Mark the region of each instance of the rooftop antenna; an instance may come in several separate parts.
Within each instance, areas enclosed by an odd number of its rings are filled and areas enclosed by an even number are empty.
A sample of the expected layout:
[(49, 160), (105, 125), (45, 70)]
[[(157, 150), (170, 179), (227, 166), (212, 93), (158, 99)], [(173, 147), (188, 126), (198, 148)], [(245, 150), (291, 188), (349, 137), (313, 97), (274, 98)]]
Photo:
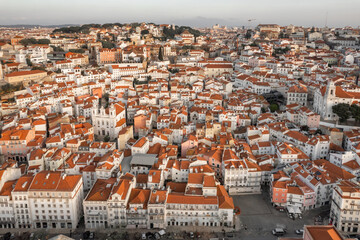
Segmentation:
[(328, 14), (328, 12), (326, 12), (325, 26), (327, 28)]

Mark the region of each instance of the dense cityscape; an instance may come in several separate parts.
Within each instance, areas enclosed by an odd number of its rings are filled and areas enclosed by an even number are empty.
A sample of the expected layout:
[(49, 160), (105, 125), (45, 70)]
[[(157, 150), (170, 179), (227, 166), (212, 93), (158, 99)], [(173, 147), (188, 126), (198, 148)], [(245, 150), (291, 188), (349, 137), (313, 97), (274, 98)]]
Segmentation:
[(360, 62), (360, 28), (305, 27), (292, 25), (264, 24), (251, 25), (254, 19), (248, 19), (249, 26), (239, 27), (214, 26), (205, 28), (149, 23), (116, 23), (76, 25), (55, 27), (35, 26), (0, 26), (0, 164), (0, 231), (4, 239), (265, 239), (302, 239), (307, 240), (360, 239), (360, 89), (359, 84)]

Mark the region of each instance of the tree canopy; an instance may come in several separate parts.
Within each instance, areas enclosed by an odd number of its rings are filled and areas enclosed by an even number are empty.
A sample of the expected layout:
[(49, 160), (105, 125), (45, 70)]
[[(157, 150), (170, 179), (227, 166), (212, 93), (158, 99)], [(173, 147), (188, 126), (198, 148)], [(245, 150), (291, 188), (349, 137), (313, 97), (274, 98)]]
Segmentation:
[(250, 39), (252, 34), (251, 35), (251, 31), (252, 30), (248, 29), (244, 37), (247, 39)]
[(30, 38), (27, 38), (20, 40), (20, 43), (25, 46), (31, 45), (34, 44), (49, 44), (50, 42), (50, 40), (48, 39), (40, 39)]
[(102, 43), (102, 47), (105, 48), (106, 48), (110, 49), (115, 48), (116, 45), (113, 43), (108, 41), (102, 40), (99, 41)]
[(54, 30), (53, 33), (85, 33), (85, 34), (89, 33), (89, 29), (93, 27), (95, 28), (99, 28), (103, 25), (99, 24), (83, 24), (85, 25), (77, 26), (72, 26), (59, 28)]
[(145, 29), (146, 30), (142, 30), (141, 33), (141, 35), (144, 35), (149, 34), (149, 31)]
[(304, 125), (300, 127), (300, 130), (303, 131), (309, 131), (309, 127), (306, 125)]
[(163, 34), (166, 39), (173, 39), (175, 36), (180, 34), (186, 30), (190, 33), (194, 35), (194, 37), (197, 37), (201, 35), (200, 31), (194, 29), (188, 26), (175, 26), (175, 28), (170, 28), (164, 27), (163, 30)]
[(69, 52), (76, 53), (84, 53), (85, 51), (85, 50), (81, 48), (82, 49), (69, 49)]
[(23, 85), (21, 84), (15, 85), (7, 83), (5, 85), (1, 86), (1, 94), (4, 94), (13, 92), (18, 91), (24, 89)]
[(275, 112), (275, 111), (279, 110), (279, 108), (278, 104), (274, 103), (272, 103), (269, 107), (271, 112)]
[(340, 122), (344, 122), (349, 119), (352, 115), (349, 104), (341, 103), (340, 104), (334, 105), (332, 108), (333, 113), (335, 113), (339, 118)]
[(354, 121), (359, 122), (360, 120), (360, 106), (354, 104), (350, 106), (350, 110), (352, 117), (356, 120)]
[(55, 52), (64, 52), (64, 49), (60, 47), (57, 47), (53, 45), (51, 45), (49, 46), (54, 49), (52, 50)]
[(104, 142), (109, 142), (110, 140), (110, 136), (108, 135), (107, 134), (104, 138)]

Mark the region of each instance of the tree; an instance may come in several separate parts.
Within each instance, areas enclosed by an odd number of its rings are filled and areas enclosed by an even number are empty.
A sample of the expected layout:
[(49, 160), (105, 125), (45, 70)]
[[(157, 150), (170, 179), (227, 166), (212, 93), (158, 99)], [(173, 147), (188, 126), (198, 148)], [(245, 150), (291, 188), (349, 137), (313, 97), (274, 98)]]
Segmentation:
[(50, 42), (50, 40), (48, 39), (39, 39), (39, 40), (32, 38), (26, 38), (21, 40), (20, 39), (20, 43), (25, 46), (27, 46), (33, 44), (49, 44)]
[(279, 108), (278, 104), (274, 103), (272, 103), (269, 107), (271, 112), (275, 112), (275, 111), (279, 110)]
[(109, 142), (110, 140), (110, 136), (108, 135), (107, 134), (104, 138), (104, 142)]
[(115, 44), (108, 41), (101, 40), (100, 42), (102, 43), (102, 47), (105, 48), (111, 49), (115, 47)]
[(284, 32), (281, 31), (279, 35), (280, 40), (281, 39), (286, 37), (284, 33)]
[(264, 32), (260, 32), (260, 37), (261, 39), (265, 39), (267, 36), (268, 35)]
[(2, 93), (8, 93), (18, 91), (24, 89), (23, 85), (21, 84), (14, 85), (12, 84), (6, 83), (5, 85), (1, 86), (1, 89)]
[(341, 103), (340, 104), (334, 105), (332, 108), (333, 113), (335, 113), (339, 118), (340, 122), (344, 122), (349, 119), (351, 115), (350, 106), (349, 104)]
[(27, 65), (31, 67), (32, 65), (32, 63), (30, 59), (28, 58), (26, 58), (26, 61)]
[(79, 49), (69, 49), (69, 52), (76, 53), (84, 53), (85, 51), (85, 50), (81, 48)]
[(177, 68), (173, 68), (169, 69), (169, 72), (173, 74), (180, 72), (179, 71), (179, 69)]
[(41, 67), (39, 66), (34, 66), (34, 68), (33, 66), (31, 70), (37, 70), (46, 71), (46, 68), (42, 66)]
[(141, 35), (145, 35), (149, 34), (149, 31), (145, 29), (146, 30), (142, 30), (141, 33)]
[(352, 117), (356, 120), (354, 121), (359, 122), (360, 120), (360, 106), (356, 105), (357, 104), (353, 104), (350, 106), (350, 110)]
[(49, 46), (54, 49), (52, 50), (55, 52), (65, 52), (63, 48), (54, 46), (55, 45), (51, 45)]
[(159, 61), (163, 61), (164, 59), (163, 58), (163, 54), (162, 49), (160, 46), (159, 51), (158, 57)]
[(322, 134), (322, 130), (319, 128), (315, 131), (315, 135), (320, 134), (321, 135)]
[(50, 44), (50, 40), (48, 39), (39, 39), (36, 44)]
[(300, 130), (303, 131), (309, 131), (309, 127), (306, 125), (304, 125), (300, 127)]
[(247, 39), (250, 39), (251, 37), (251, 31), (252, 30), (248, 29), (245, 35), (246, 40)]
[(103, 96), (103, 97), (105, 100), (107, 104), (109, 101), (109, 94), (107, 93), (106, 92)]

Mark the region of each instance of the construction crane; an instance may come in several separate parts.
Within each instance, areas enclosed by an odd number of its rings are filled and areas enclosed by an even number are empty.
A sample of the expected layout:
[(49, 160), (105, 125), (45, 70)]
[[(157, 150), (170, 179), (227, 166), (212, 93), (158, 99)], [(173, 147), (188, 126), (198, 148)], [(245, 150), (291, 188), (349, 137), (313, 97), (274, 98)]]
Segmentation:
[(251, 24), (251, 22), (257, 20), (255, 19), (248, 19), (248, 28), (250, 28)]

